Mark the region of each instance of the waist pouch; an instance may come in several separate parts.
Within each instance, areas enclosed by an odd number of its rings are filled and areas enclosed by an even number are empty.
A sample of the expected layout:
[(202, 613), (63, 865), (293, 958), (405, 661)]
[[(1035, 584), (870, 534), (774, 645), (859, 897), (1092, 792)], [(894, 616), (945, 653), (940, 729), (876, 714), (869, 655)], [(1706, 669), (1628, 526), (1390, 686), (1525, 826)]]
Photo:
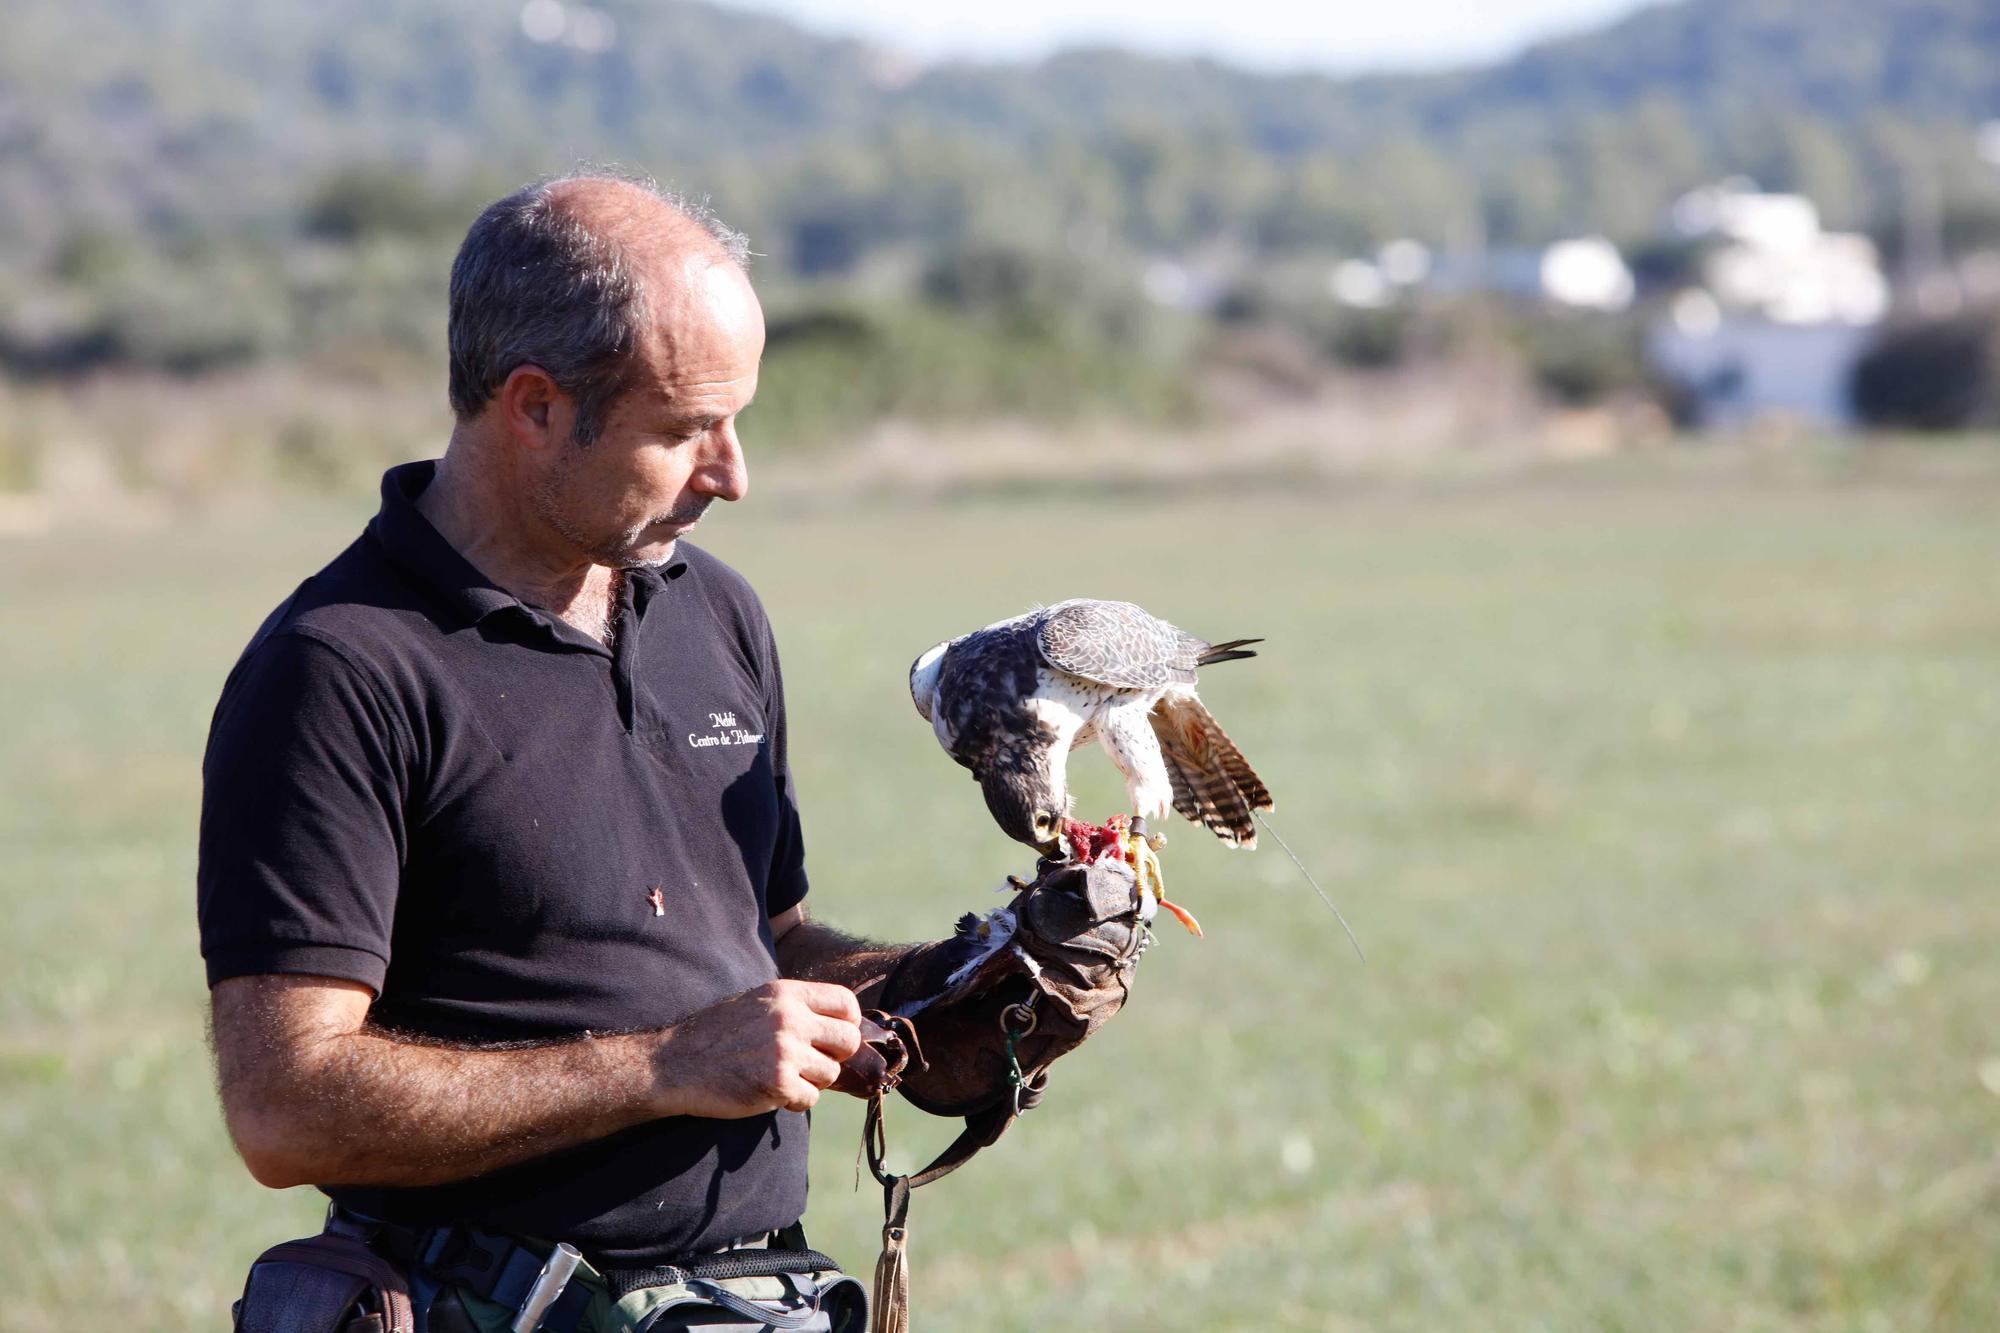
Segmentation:
[[(526, 1285), (540, 1266), (549, 1246), (456, 1227), (423, 1234), (337, 1215), (324, 1234), (271, 1247), (253, 1263), (232, 1326), (239, 1333), (507, 1333)], [(864, 1333), (868, 1316), (865, 1290), (827, 1257), (804, 1247), (801, 1229), (779, 1239), (798, 1248), (746, 1247), (693, 1258), (674, 1266), (603, 1272), (581, 1263), (543, 1327), (590, 1333), (739, 1333), (768, 1329), (796, 1333)]]
[[(752, 1250), (720, 1255), (682, 1267), (601, 1273), (581, 1264), (570, 1282), (589, 1292), (577, 1326), (578, 1333), (764, 1333), (864, 1333), (867, 1319), (866, 1295), (861, 1283), (832, 1267), (832, 1261), (811, 1252)], [(446, 1287), (431, 1307), (428, 1333), (505, 1333), (514, 1314), (513, 1308), (464, 1287)]]
[(416, 1333), (410, 1290), (401, 1271), (356, 1238), (327, 1232), (309, 1238), (285, 1242), (266, 1250), (251, 1266), (243, 1294), (232, 1310), (235, 1333)]

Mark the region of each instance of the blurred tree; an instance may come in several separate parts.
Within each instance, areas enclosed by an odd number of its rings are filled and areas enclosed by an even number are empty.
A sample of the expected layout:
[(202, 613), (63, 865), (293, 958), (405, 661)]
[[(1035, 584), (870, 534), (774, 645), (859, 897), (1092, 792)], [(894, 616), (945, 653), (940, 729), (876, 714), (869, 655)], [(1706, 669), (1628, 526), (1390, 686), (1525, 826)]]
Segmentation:
[(1855, 368), (1852, 384), (1854, 407), (1861, 419), (1873, 426), (1921, 430), (1953, 430), (2000, 423), (2000, 311), (1984, 309), (1941, 320), (1905, 322), (1886, 330)]
[(350, 243), (374, 236), (393, 235), (417, 236), (462, 235), (484, 200), (469, 197), (465, 188), (440, 189), (415, 167), (386, 163), (355, 163), (337, 169), (308, 188), (301, 204), (300, 228), (307, 236)]
[[(1027, 64), (917, 64), (775, 18), (671, 0), (570, 6), (554, 30), (525, 31), (517, 7), (409, 0), (354, 6), (243, 6), (219, 0), (16, 0), (0, 61), (0, 357), (50, 373), (120, 364), (203, 367), (242, 357), (403, 355), (434, 344), (449, 249), (477, 206), (518, 180), (589, 157), (619, 161), (712, 196), (724, 217), (751, 230), (764, 288), (798, 308), (862, 304), (879, 314), (873, 358), (923, 327), (946, 348), (990, 358), (994, 383), (1074, 348), (1086, 336), (1109, 343), (1104, 393), (1150, 396), (1140, 381), (1188, 345), (1185, 316), (1144, 302), (1135, 276), (1148, 261), (1168, 261), (1232, 289), (1231, 315), (1273, 319), (1330, 355), (1379, 365), (1426, 351), (1401, 317), (1329, 309), (1324, 266), (1404, 235), (1447, 249), (1526, 247), (1593, 230), (1644, 246), (1665, 273), (1685, 258), (1657, 246), (1660, 211), (1685, 187), (1733, 171), (1813, 194), (1834, 225), (1871, 224), (1895, 240), (1903, 178), (1934, 180), (1947, 247), (1990, 244), (2000, 193), (1970, 134), (2000, 103), (1999, 0), (1684, 0), (1477, 70), (1359, 78), (1258, 74), (1217, 63), (1086, 49)], [(930, 406), (995, 399), (941, 366)], [(797, 351), (868, 377), (875, 362), (807, 338)], [(1551, 382), (1572, 393), (1588, 378), (1565, 352)]]
[(1571, 407), (1592, 405), (1626, 394), (1646, 392), (1648, 381), (1642, 350), (1641, 326), (1636, 319), (1588, 312), (1547, 312), (1522, 319), (1518, 326), (1522, 352), (1536, 385), (1555, 402)]

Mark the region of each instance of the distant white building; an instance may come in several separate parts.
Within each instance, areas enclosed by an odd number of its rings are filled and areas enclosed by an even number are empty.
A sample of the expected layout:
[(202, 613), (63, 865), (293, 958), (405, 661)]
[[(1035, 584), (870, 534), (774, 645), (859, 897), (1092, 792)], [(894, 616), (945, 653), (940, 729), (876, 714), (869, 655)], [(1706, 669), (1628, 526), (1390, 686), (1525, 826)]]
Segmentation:
[(1877, 323), (1888, 310), (1891, 293), (1876, 247), (1866, 235), (1823, 231), (1816, 205), (1805, 196), (1759, 192), (1746, 180), (1739, 178), (1689, 192), (1672, 206), (1672, 223), (1683, 238), (1709, 244), (1701, 266), (1702, 284), (1727, 314), (1755, 315), (1784, 324), (1837, 323), (1863, 325)]
[(1890, 304), (1890, 289), (1873, 242), (1863, 235), (1822, 231), (1817, 207), (1804, 196), (1763, 193), (1739, 178), (1684, 195), (1672, 208), (1672, 224), (1683, 237), (1707, 244), (1700, 266), (1700, 285), (1680, 292), (1648, 330), (1647, 353), (1654, 370), (1687, 392), (1697, 424), (1726, 427), (1777, 413), (1832, 427), (1852, 424), (1853, 414), (1849, 391), (1852, 370)]
[(1873, 326), (1831, 321), (1791, 322), (1724, 312), (1710, 295), (1698, 289), (1682, 293), (1671, 305), (1670, 313), (1649, 326), (1646, 343), (1648, 360), (1657, 374), (1680, 388), (1687, 396), (1695, 425), (1729, 429), (1775, 415), (1827, 426), (1843, 427), (1853, 422), (1850, 388), (1853, 367), (1873, 339)]
[(1627, 308), (1635, 297), (1635, 279), (1616, 246), (1603, 236), (1589, 236), (1562, 240), (1540, 250), (1525, 249), (1453, 254), (1440, 257), (1430, 269), (1430, 285), (1440, 290), (1492, 292), (1534, 302), (1579, 309), (1613, 312)]
[(1629, 307), (1635, 295), (1635, 280), (1618, 249), (1606, 238), (1595, 236), (1561, 241), (1543, 250), (1539, 266), (1539, 282), (1542, 295), (1552, 302), (1574, 308), (1613, 312)]

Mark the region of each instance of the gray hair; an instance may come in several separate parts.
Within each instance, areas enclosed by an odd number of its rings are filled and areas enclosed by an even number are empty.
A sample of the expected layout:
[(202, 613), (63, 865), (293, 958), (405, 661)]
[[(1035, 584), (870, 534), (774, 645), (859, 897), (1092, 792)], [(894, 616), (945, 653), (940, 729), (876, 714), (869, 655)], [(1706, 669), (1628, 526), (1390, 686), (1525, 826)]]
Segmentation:
[(470, 227), (451, 269), (448, 331), (450, 404), (461, 421), (477, 416), (518, 366), (538, 365), (576, 405), (574, 438), (585, 445), (595, 439), (613, 402), (624, 389), (649, 311), (644, 283), (623, 247), (582, 222), (557, 199), (557, 188), (576, 181), (612, 180), (641, 188), (708, 234), (734, 263), (745, 267), (750, 253), (746, 236), (724, 225), (706, 202), (665, 189), (649, 178), (592, 168), (532, 183), (489, 206)]

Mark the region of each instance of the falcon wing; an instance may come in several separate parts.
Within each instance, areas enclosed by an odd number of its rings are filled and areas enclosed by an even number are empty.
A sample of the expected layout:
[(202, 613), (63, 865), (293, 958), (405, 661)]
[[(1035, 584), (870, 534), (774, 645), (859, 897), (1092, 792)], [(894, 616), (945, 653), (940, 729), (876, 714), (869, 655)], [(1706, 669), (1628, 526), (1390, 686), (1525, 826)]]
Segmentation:
[(1226, 844), (1253, 850), (1257, 843), (1255, 812), (1275, 809), (1270, 793), (1243, 754), (1192, 690), (1168, 690), (1153, 708), (1149, 716), (1171, 782), (1174, 810), (1187, 820), (1205, 826)]
[(1083, 679), (1123, 689), (1152, 689), (1173, 683), (1194, 684), (1199, 661), (1210, 645), (1128, 602), (1074, 599), (1051, 608), (1037, 627), (1037, 647), (1048, 664)]

